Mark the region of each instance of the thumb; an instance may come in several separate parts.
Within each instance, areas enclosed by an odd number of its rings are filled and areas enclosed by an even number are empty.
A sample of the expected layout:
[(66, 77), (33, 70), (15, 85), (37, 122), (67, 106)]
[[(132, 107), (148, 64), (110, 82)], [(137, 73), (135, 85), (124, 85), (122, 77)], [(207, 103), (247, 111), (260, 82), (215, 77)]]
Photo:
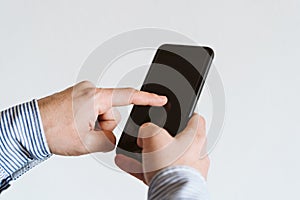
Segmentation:
[(158, 150), (163, 147), (170, 143), (174, 138), (164, 129), (152, 123), (145, 123), (140, 127), (138, 137), (137, 144), (143, 149), (143, 153), (153, 152), (154, 151)]
[(110, 131), (105, 130), (95, 131), (96, 130), (92, 131), (84, 138), (84, 143), (86, 147), (89, 152), (87, 153), (102, 152), (108, 152), (113, 150), (115, 146), (116, 140), (114, 134)]

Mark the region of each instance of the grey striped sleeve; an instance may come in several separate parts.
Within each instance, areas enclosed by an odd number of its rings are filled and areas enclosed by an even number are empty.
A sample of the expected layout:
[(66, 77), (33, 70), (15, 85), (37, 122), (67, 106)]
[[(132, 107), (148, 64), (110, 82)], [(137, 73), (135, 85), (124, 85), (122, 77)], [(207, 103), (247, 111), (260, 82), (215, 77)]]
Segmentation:
[(50, 151), (46, 142), (39, 111), (37, 101), (33, 99), (33, 101), (22, 104), (8, 109), (4, 111), (0, 112), (0, 192), (9, 186), (9, 181), (16, 179), (30, 169), (39, 163), (51, 156)]
[(180, 199), (203, 200), (208, 200), (209, 198), (208, 192), (205, 179), (203, 177), (199, 172), (194, 169), (190, 167), (184, 166), (176, 166), (174, 167), (170, 167), (163, 170), (154, 176), (150, 184), (148, 194), (148, 200), (166, 200), (170, 199), (175, 200)]

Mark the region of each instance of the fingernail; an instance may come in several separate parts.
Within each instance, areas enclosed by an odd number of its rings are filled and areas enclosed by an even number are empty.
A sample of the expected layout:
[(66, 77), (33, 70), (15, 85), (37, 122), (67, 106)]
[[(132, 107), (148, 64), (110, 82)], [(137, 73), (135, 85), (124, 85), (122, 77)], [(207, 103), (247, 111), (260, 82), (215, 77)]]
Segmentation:
[(162, 102), (167, 102), (167, 97), (163, 96), (160, 96), (161, 103)]

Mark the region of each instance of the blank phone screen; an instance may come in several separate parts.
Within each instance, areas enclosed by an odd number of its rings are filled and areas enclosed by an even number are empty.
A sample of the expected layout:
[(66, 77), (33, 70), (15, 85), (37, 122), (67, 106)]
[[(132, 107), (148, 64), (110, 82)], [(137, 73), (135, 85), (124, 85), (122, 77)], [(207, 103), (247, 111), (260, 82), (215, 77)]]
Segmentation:
[(173, 136), (175, 135), (184, 129), (193, 111), (204, 83), (204, 81), (212, 61), (213, 54), (212, 50), (206, 47), (201, 47), (177, 45), (163, 45), (158, 50), (149, 69), (148, 73), (140, 90), (166, 96), (168, 98), (168, 102), (163, 107), (145, 106), (134, 106), (130, 114), (130, 116), (126, 124), (118, 145), (117, 152), (134, 158), (141, 161), (140, 148), (137, 144), (137, 140), (139, 128), (141, 125), (147, 122), (151, 122), (165, 129)]

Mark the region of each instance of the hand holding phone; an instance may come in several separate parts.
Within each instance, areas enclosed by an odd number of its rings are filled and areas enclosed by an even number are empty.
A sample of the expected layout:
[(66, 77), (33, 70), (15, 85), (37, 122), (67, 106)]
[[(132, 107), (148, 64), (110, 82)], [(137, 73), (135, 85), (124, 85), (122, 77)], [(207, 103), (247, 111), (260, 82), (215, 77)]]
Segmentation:
[(168, 100), (167, 104), (162, 107), (144, 106), (139, 106), (135, 105), (132, 110), (129, 118), (126, 124), (117, 147), (117, 154), (123, 154), (142, 162), (141, 148), (137, 144), (138, 133), (141, 125), (147, 122), (151, 122), (165, 129), (173, 136), (182, 131), (185, 127), (194, 110), (198, 100), (211, 64), (214, 56), (213, 50), (207, 47), (176, 45), (166, 44), (161, 46), (160, 46), (154, 58), (144, 82), (141, 91), (144, 91), (166, 96)]
[[(148, 185), (156, 174), (162, 169), (168, 167), (182, 166), (194, 168), (196, 170), (206, 179), (209, 167), (209, 159), (205, 151), (206, 134), (205, 129), (205, 119), (197, 114), (194, 114), (189, 121), (185, 129), (180, 134), (173, 137), (164, 129), (159, 127), (152, 123), (149, 123), (142, 125), (139, 131), (138, 146), (142, 148), (143, 156), (143, 162), (141, 163), (134, 159), (118, 153), (115, 158), (115, 162), (121, 169), (139, 179)], [(185, 144), (189, 142), (189, 146)]]

